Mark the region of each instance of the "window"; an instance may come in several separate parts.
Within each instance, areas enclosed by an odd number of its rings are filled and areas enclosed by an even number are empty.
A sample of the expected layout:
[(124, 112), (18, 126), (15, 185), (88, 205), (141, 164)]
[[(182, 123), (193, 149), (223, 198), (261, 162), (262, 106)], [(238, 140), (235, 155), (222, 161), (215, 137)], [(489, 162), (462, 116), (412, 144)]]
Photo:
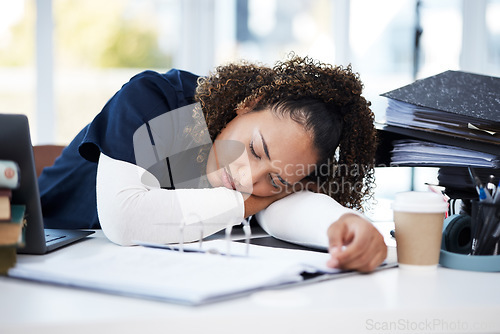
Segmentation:
[(179, 41), (177, 34), (179, 21), (179, 2), (166, 0), (150, 1), (124, 0), (87, 0), (83, 1), (73, 0), (53, 0), (54, 26), (54, 74), (55, 120), (56, 124), (54, 141), (67, 144), (102, 108), (110, 97), (135, 74), (146, 69), (154, 69), (164, 71), (172, 66), (173, 53)]
[(500, 7), (500, 0), (491, 0), (487, 2), (486, 15), (487, 41), (487, 58), (488, 74), (496, 76), (500, 76)]
[(34, 70), (35, 64), (34, 58), (35, 40), (35, 5), (34, 1), (2, 1), (0, 4), (0, 113), (14, 113), (27, 114), (30, 118), (34, 117), (35, 101), (35, 74)]
[(283, 58), (292, 51), (301, 55), (306, 54), (314, 58), (320, 59), (325, 62), (335, 62), (335, 51), (333, 31), (333, 14), (335, 9), (333, 1), (316, 0), (236, 0), (236, 34), (232, 57), (258, 61), (267, 64), (271, 65), (277, 60)]
[[(146, 68), (164, 72), (171, 67), (177, 67), (203, 75), (216, 65), (239, 59), (262, 62), (270, 65), (293, 51), (300, 55), (307, 55), (325, 62), (344, 65), (350, 63), (366, 85), (364, 95), (371, 101), (377, 120), (384, 120), (386, 101), (380, 94), (424, 77), (450, 69), (459, 69), (500, 76), (500, 0), (176, 0), (22, 0), (0, 2), (0, 112), (25, 113), (30, 118), (34, 144), (48, 142), (66, 144), (100, 111), (108, 99), (132, 76)], [(415, 170), (400, 168), (397, 183), (393, 182), (396, 172), (378, 171), (378, 192), (386, 195), (412, 186), (399, 180), (412, 180), (421, 187), (425, 182), (435, 182), (436, 170), (426, 168)]]

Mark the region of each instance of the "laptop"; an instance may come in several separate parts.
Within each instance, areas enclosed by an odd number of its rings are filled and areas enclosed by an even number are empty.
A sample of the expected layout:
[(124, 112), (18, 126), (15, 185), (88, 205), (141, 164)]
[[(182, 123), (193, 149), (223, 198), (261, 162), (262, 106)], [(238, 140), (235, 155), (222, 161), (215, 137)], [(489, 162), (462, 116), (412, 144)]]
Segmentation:
[(25, 254), (44, 254), (80, 240), (93, 233), (92, 231), (50, 229), (44, 229), (38, 185), (28, 120), (25, 115), (17, 114), (0, 114), (0, 160), (11, 160), (17, 162), (20, 169), (20, 186), (12, 191), (12, 204), (22, 204), (26, 205), (26, 216), (27, 224), (25, 230), (25, 246), (18, 248), (17, 252)]

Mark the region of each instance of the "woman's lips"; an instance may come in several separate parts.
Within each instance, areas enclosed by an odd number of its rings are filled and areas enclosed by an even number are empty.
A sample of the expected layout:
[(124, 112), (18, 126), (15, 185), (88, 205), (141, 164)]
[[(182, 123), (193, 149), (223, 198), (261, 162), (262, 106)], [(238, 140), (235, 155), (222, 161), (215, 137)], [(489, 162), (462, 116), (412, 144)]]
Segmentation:
[(224, 167), (222, 170), (222, 182), (225, 188), (236, 190), (236, 187), (234, 181), (227, 168), (228, 167)]

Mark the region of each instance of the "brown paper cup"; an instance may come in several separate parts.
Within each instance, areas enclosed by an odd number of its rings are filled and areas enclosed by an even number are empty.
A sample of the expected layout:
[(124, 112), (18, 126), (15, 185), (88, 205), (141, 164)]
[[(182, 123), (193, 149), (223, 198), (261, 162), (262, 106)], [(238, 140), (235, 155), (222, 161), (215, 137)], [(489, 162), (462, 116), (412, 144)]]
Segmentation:
[(442, 197), (438, 194), (430, 192), (406, 192), (404, 193), (398, 193), (393, 204), (395, 229), (397, 248), (398, 264), (403, 269), (418, 269), (423, 270), (436, 268), (439, 261), (444, 217), (447, 210), (447, 204)]

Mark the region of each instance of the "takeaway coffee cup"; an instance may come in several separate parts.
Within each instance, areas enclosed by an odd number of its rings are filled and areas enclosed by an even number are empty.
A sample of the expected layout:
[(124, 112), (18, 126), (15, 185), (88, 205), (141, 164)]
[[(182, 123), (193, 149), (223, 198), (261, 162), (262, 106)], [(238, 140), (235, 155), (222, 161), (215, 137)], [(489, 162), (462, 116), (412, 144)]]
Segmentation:
[(436, 268), (439, 261), (444, 217), (447, 210), (447, 203), (441, 195), (431, 192), (425, 192), (411, 191), (396, 194), (395, 200), (393, 204), (398, 263), (401, 269), (419, 269), (423, 270)]

